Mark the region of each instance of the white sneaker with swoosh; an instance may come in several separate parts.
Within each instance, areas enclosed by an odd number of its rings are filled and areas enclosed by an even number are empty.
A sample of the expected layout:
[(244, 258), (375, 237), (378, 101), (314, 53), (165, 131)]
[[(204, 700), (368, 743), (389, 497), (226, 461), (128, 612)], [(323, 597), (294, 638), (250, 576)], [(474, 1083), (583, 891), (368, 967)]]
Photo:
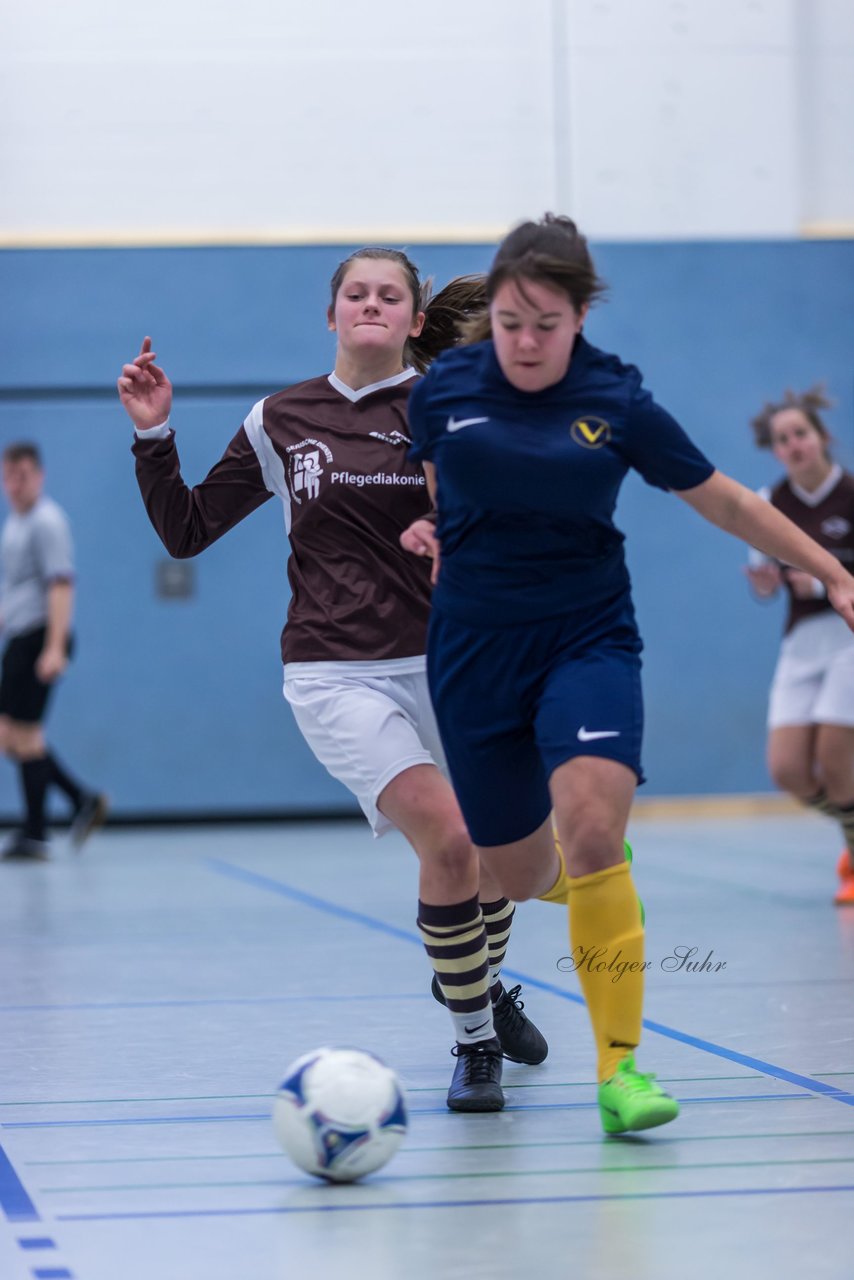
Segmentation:
[(577, 737), (579, 741), (584, 742), (611, 737), (620, 736), (620, 731), (589, 731), (583, 726), (578, 730)]
[(489, 421), (488, 417), (478, 417), (456, 420), (451, 416), (448, 421), (446, 429), (449, 432), (455, 432), (471, 425), (484, 423)]

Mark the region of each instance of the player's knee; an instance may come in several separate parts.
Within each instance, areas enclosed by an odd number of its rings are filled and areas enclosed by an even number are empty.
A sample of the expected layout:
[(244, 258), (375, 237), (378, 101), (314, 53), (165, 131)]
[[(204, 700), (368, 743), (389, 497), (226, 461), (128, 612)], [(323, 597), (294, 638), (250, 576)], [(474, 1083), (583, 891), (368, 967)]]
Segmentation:
[(838, 803), (842, 797), (847, 798), (854, 794), (854, 773), (851, 757), (836, 750), (823, 750), (819, 748), (816, 759), (817, 769), (824, 783), (824, 789), (829, 798)]
[(500, 879), (501, 893), (507, 898), (516, 903), (528, 901), (536, 897), (541, 890), (532, 867), (522, 865), (511, 867), (503, 867)]
[(580, 814), (573, 821), (568, 839), (564, 843), (564, 853), (569, 874), (574, 877), (590, 874), (620, 859), (623, 855), (623, 845), (622, 834), (616, 828), (609, 814), (591, 812), (586, 815)]
[(799, 762), (783, 760), (776, 761), (769, 761), (769, 771), (775, 785), (781, 790), (800, 798), (807, 798), (816, 792), (817, 784), (810, 770)]
[(12, 722), (10, 726), (10, 754), (20, 760), (26, 760), (40, 756), (44, 753), (44, 741), (41, 726), (37, 724), (21, 723)]
[(422, 860), (429, 868), (432, 874), (451, 884), (460, 881), (470, 879), (477, 866), (477, 856), (465, 826), (449, 826), (436, 835), (422, 854)]

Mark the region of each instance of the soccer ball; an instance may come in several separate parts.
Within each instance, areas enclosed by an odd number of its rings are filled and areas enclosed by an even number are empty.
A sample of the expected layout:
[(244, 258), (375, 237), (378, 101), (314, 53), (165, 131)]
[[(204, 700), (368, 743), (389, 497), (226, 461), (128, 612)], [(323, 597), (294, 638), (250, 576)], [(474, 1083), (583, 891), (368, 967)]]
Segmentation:
[(403, 1089), (395, 1072), (373, 1054), (356, 1049), (322, 1047), (293, 1062), (278, 1090), (273, 1107), (273, 1126), (281, 1144), (300, 1169), (333, 1182), (351, 1182), (382, 1167), (395, 1153), (408, 1126)]

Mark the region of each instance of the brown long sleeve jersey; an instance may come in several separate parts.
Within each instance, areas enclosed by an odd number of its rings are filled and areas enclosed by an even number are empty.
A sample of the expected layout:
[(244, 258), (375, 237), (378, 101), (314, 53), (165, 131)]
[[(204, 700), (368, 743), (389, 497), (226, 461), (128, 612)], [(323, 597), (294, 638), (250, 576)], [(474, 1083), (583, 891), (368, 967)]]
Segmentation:
[(173, 434), (155, 441), (137, 437), (133, 445), (138, 483), (151, 522), (168, 552), (175, 558), (194, 557), (274, 495), (281, 499), (290, 547), (287, 569), (292, 595), (282, 636), (282, 659), (287, 662), (387, 660), (424, 654), (429, 606), (429, 562), (403, 551), (398, 540), (402, 531), (431, 506), (421, 468), (406, 459), (410, 439), (405, 411), (414, 376), (409, 372), (354, 392), (332, 375), (299, 383), (256, 404), (220, 459), (201, 483), (190, 489), (183, 480)]
[[(828, 478), (815, 493), (810, 494), (798, 488), (787, 479), (781, 480), (770, 492), (769, 501), (800, 528), (839, 560), (849, 573), (854, 572), (854, 476), (835, 464)], [(825, 594), (818, 598), (803, 599), (795, 596), (790, 583), (783, 578), (789, 601), (784, 631), (787, 635), (802, 619), (833, 610)]]

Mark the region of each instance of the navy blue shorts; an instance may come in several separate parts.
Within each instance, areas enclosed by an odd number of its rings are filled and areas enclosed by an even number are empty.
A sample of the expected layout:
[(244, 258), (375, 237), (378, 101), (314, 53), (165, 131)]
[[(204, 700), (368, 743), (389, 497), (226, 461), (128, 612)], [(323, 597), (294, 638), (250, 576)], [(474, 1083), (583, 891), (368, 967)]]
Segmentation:
[(640, 759), (643, 724), (640, 642), (630, 601), (624, 597), (580, 626), (578, 618), (560, 618), (499, 628), (475, 628), (432, 612), (429, 629), (428, 670), (430, 689), (455, 791), (474, 843), (483, 846), (503, 845), (524, 838), (542, 825), (552, 809), (548, 780), (557, 766), (577, 756), (594, 756), (624, 763), (644, 782)]

